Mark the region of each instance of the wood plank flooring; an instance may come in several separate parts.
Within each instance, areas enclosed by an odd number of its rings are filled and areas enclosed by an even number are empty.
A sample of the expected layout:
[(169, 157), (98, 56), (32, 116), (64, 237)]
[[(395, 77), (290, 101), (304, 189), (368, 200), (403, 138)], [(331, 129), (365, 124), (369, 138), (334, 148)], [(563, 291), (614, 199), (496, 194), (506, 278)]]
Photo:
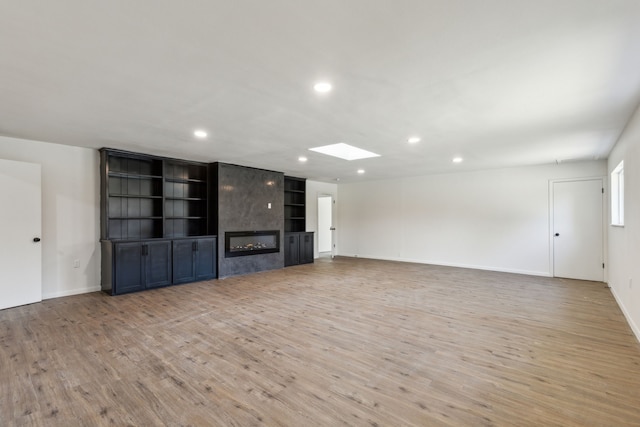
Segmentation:
[(336, 257), (281, 270), (113, 297), (100, 293), (78, 295), (0, 311), (0, 426), (156, 426), (640, 426), (640, 347), (608, 289), (601, 283), (556, 279), (424, 265)]

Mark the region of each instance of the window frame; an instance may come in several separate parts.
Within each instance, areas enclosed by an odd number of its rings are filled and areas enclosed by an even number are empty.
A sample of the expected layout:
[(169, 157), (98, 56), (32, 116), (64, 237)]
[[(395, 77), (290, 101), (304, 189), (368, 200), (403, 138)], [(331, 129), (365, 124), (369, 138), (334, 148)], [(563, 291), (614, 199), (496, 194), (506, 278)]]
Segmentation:
[(611, 226), (624, 227), (624, 161), (622, 160), (611, 173), (610, 177), (611, 195)]

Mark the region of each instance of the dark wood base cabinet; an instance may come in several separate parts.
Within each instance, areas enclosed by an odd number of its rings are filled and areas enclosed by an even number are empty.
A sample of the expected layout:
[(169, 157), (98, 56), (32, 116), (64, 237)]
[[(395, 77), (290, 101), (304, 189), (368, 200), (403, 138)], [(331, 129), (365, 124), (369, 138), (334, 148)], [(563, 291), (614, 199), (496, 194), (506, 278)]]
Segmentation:
[(198, 238), (194, 239), (182, 239), (173, 241), (173, 283), (178, 284), (211, 279), (216, 277), (216, 238)]
[(114, 295), (144, 290), (152, 288), (215, 278), (216, 274), (216, 236), (194, 238), (174, 239), (153, 239), (141, 241), (102, 241), (102, 290)]
[(285, 244), (284, 248), (285, 254), (285, 267), (290, 266), (314, 262), (314, 249), (313, 232), (287, 232), (285, 235)]

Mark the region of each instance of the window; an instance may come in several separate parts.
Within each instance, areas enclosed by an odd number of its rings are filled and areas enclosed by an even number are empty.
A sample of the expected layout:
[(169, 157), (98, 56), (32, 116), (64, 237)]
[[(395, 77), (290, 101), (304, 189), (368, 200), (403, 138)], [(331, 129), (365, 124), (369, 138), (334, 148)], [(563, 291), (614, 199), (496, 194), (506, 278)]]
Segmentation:
[(624, 163), (622, 160), (611, 174), (611, 225), (624, 226)]

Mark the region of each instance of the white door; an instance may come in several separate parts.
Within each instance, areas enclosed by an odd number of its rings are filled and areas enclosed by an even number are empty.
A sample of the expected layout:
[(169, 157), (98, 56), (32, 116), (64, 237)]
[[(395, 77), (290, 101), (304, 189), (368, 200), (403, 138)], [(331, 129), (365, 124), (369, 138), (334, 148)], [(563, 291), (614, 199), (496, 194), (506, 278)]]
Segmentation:
[(332, 224), (332, 196), (318, 196), (318, 253), (331, 252), (333, 243), (332, 240), (332, 234), (331, 230)]
[(41, 277), (41, 245), (39, 241), (41, 233), (41, 166), (37, 164), (5, 160), (0, 160), (0, 309), (37, 302), (42, 300)]
[(604, 281), (603, 258), (603, 179), (590, 179), (587, 180), (553, 182), (553, 224), (552, 228), (554, 272), (554, 277), (559, 277), (598, 281)]

